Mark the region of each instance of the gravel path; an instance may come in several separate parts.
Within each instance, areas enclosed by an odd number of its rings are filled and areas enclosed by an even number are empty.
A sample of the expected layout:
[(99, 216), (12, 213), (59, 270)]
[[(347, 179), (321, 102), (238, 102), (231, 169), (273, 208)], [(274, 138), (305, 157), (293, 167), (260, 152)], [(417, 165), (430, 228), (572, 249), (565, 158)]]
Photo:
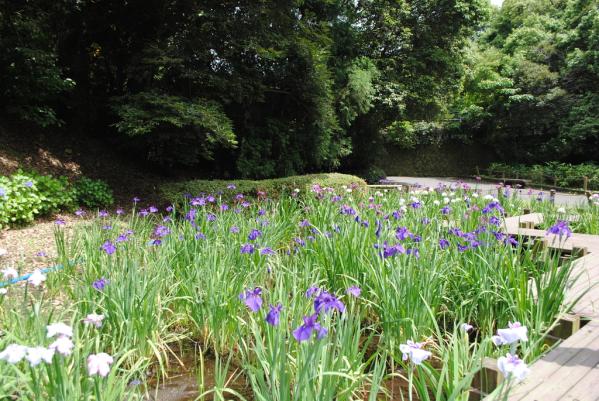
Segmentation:
[[(462, 179), (459, 180), (451, 177), (418, 177), (396, 176), (391, 176), (386, 179), (387, 183), (427, 187), (436, 187), (439, 183), (450, 186), (453, 185), (455, 186), (461, 183), (466, 183), (472, 187), (481, 190), (484, 194), (489, 193), (497, 195), (497, 184), (485, 182), (478, 182), (474, 180)], [(557, 191), (555, 199), (556, 205), (571, 206), (583, 205), (587, 203), (586, 195), (558, 192)], [(540, 189), (528, 188), (518, 189), (518, 196), (524, 199), (536, 198), (541, 192), (544, 198), (549, 197), (549, 191)]]

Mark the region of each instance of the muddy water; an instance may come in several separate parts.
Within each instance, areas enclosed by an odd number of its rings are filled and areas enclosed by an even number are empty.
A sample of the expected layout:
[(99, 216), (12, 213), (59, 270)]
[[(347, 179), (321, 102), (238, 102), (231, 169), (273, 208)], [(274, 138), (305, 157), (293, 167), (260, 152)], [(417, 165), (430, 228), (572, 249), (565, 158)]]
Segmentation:
[[(201, 393), (212, 389), (216, 386), (215, 373), (217, 369), (215, 359), (211, 356), (205, 356), (203, 362), (203, 375), (202, 379), (203, 389), (198, 386), (198, 373), (197, 369), (201, 366), (200, 361), (196, 354), (191, 350), (183, 353), (183, 356), (179, 356), (180, 360), (170, 365), (168, 369), (168, 379), (164, 380), (159, 383), (151, 383), (153, 388), (149, 389), (149, 397), (146, 401), (192, 401), (197, 400)], [(239, 370), (234, 367), (230, 367), (226, 374), (226, 387), (235, 391), (242, 395), (246, 401), (252, 401), (251, 390), (245, 381)], [(225, 393), (225, 399), (230, 400), (243, 400), (228, 393)], [(200, 399), (203, 401), (213, 401), (213, 394), (211, 393)]]
[[(201, 393), (214, 388), (216, 384), (215, 373), (217, 366), (213, 356), (205, 356), (203, 362), (204, 371), (203, 380), (203, 387), (201, 391), (198, 385), (198, 369), (201, 365), (199, 359), (192, 349), (183, 351), (179, 361), (170, 365), (168, 369), (168, 379), (159, 383), (151, 383), (152, 387), (149, 391), (149, 396), (146, 401), (196, 401)], [(252, 391), (239, 369), (231, 366), (226, 375), (226, 387), (233, 390), (242, 395), (243, 399), (236, 397), (229, 393), (223, 394), (226, 400), (253, 401)], [(408, 399), (409, 386), (405, 378), (394, 376), (387, 379), (383, 384), (386, 394), (378, 394), (377, 401), (402, 401)], [(212, 393), (203, 397), (200, 401), (210, 401), (214, 399)], [(365, 388), (363, 396), (364, 401), (369, 399), (369, 390)], [(413, 394), (413, 400), (418, 401), (417, 395)]]

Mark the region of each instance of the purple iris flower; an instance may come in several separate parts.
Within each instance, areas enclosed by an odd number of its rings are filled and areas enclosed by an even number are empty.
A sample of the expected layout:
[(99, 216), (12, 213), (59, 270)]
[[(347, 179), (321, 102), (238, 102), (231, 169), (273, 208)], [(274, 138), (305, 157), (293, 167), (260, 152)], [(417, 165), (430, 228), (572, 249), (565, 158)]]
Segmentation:
[(495, 236), (496, 240), (500, 241), (504, 240), (505, 236), (505, 234), (500, 232), (492, 231), (490, 232)]
[(241, 245), (241, 251), (240, 249), (241, 254), (251, 254), (253, 253), (255, 249), (254, 245), (248, 243)]
[(383, 250), (382, 255), (383, 258), (387, 258), (392, 257), (399, 254), (405, 254), (406, 252), (405, 248), (400, 244), (395, 244), (397, 245), (390, 246), (385, 243), (383, 246)]
[(139, 216), (144, 217), (148, 216), (149, 214), (148, 210), (146, 209), (141, 209), (138, 214)]
[(6, 196), (6, 190), (4, 188), (0, 187), (0, 197), (2, 197)]
[(420, 257), (420, 253), (418, 248), (410, 248), (406, 250), (406, 254), (414, 256), (415, 258), (419, 258)]
[(195, 221), (196, 215), (197, 214), (197, 210), (195, 209), (190, 209), (186, 214), (185, 219), (191, 222)]
[(259, 311), (262, 305), (262, 300), (261, 295), (262, 291), (260, 287), (255, 287), (254, 289), (250, 289), (246, 290), (239, 295), (240, 300), (244, 301), (245, 305), (253, 312), (255, 313)]
[(411, 206), (413, 209), (417, 209), (421, 207), (422, 207), (422, 203), (418, 201), (419, 202), (413, 202), (412, 201)]
[(197, 198), (193, 198), (190, 202), (190, 205), (195, 206), (204, 206), (206, 203), (206, 201), (204, 197), (195, 197)]
[(195, 234), (194, 237), (197, 240), (202, 240), (206, 239), (206, 237), (203, 233), (199, 232)]
[(135, 197), (132, 199), (133, 203), (138, 203), (140, 200), (140, 198), (136, 197)]
[(251, 205), (250, 202), (246, 201), (243, 201), (241, 204), (241, 205), (243, 208), (247, 208)]
[(109, 215), (109, 213), (105, 210), (101, 210), (98, 212), (98, 216), (102, 218), (108, 217)]
[(121, 208), (117, 208), (116, 210), (116, 214), (119, 215), (119, 216), (124, 214), (124, 210)]
[(448, 206), (446, 206), (441, 209), (441, 213), (444, 215), (448, 215), (451, 211), (451, 208)]
[(498, 226), (502, 223), (501, 222), (499, 218), (495, 216), (491, 216), (489, 220), (489, 223), (492, 225)]
[(331, 199), (331, 202), (336, 203), (334, 202), (338, 202), (342, 200), (342, 197), (338, 195), (334, 195)]
[(236, 189), (236, 185), (234, 184), (228, 184), (227, 187), (227, 189), (232, 190)]
[(360, 297), (361, 293), (361, 289), (357, 286), (350, 286), (346, 291), (347, 294), (352, 296), (356, 298)]
[(65, 220), (59, 218), (55, 220), (55, 224), (61, 226), (66, 224)]
[(425, 217), (421, 219), (421, 223), (424, 225), (426, 225), (430, 224), (431, 220), (428, 218)]
[(167, 206), (165, 210), (167, 210), (165, 211), (169, 213), (173, 212), (174, 208), (172, 205), (168, 205), (170, 206)]
[(457, 247), (459, 252), (463, 252), (467, 250), (468, 250), (468, 245), (464, 245), (458, 244)]
[(304, 247), (306, 244), (304, 240), (298, 237), (297, 237), (293, 239), (295, 240), (294, 241), (299, 245), (302, 247)]
[(221, 204), (220, 206), (220, 210), (223, 211), (227, 211), (229, 208), (230, 207), (226, 204)]
[(337, 298), (332, 294), (327, 291), (322, 290), (316, 297), (314, 301), (314, 306), (315, 312), (319, 313), (323, 310), (326, 312), (337, 309), (340, 312), (344, 312), (345, 308), (344, 304)]
[(262, 248), (260, 252), (261, 255), (274, 255), (277, 253), (274, 250), (268, 247), (264, 247), (266, 248)]
[(167, 235), (171, 232), (169, 228), (163, 225), (159, 225), (161, 226), (157, 226), (154, 231), (154, 235), (161, 238), (166, 236)]
[(217, 200), (216, 199), (213, 195), (210, 195), (206, 197), (207, 202), (212, 203), (213, 203)]
[(303, 220), (299, 223), (300, 228), (301, 227), (308, 227), (312, 224), (306, 219), (305, 219)]
[(259, 209), (258, 211), (258, 215), (260, 216), (264, 216), (266, 213), (267, 212), (263, 209)]
[(237, 200), (242, 200), (244, 197), (244, 195), (240, 193), (236, 195), (235, 198)]
[(310, 286), (312, 287), (309, 287), (305, 294), (306, 298), (310, 298), (315, 294), (317, 294), (320, 290), (319, 288), (315, 286)]
[(277, 326), (279, 323), (280, 317), (280, 313), (283, 308), (282, 304), (280, 303), (275, 306), (271, 305), (269, 305), (270, 308), (265, 320), (269, 324), (273, 326)]
[(115, 242), (118, 243), (124, 242), (128, 241), (128, 238), (126, 234), (121, 234), (116, 238)]
[(24, 186), (29, 188), (33, 187), (33, 183), (32, 181), (28, 181), (24, 183)]
[(211, 213), (208, 213), (206, 216), (206, 220), (210, 222), (211, 222), (215, 221), (217, 217), (215, 217), (217, 216)]
[(75, 210), (75, 215), (79, 217), (81, 217), (85, 216), (86, 212), (84, 210), (80, 209), (76, 211)]
[(149, 213), (156, 213), (158, 212), (158, 208), (157, 208), (154, 206), (150, 206), (148, 209)]
[(342, 205), (340, 211), (341, 214), (352, 215), (356, 215), (356, 211), (351, 207), (348, 205)]
[(101, 246), (101, 250), (103, 250), (107, 253), (105, 254), (111, 255), (115, 253), (116, 249), (115, 245), (112, 242), (108, 240)]
[(252, 229), (248, 236), (248, 240), (251, 241), (253, 241), (262, 236), (262, 232), (261, 231), (256, 229)]
[(230, 228), (230, 232), (235, 234), (240, 232), (240, 231), (239, 227), (235, 226), (233, 226)]
[(507, 236), (504, 240), (504, 244), (508, 244), (512, 246), (518, 246), (518, 242), (515, 238), (511, 236)]
[(396, 230), (396, 238), (401, 241), (407, 239), (411, 234), (407, 227), (398, 227)]
[(109, 282), (109, 281), (103, 277), (101, 277), (101, 278), (93, 282), (92, 285), (93, 288), (99, 291), (103, 291), (107, 284), (108, 286)]
[(547, 235), (551, 234), (558, 235), (561, 239), (561, 237), (566, 236), (566, 238), (568, 238), (572, 235), (572, 231), (569, 227), (569, 223), (567, 221), (559, 220), (558, 219), (557, 223), (552, 226), (548, 229), (546, 233)]
[(309, 340), (313, 333), (316, 332), (317, 334), (317, 339), (320, 339), (327, 335), (328, 330), (324, 328), (317, 322), (318, 314), (314, 314), (309, 316), (305, 316), (303, 319), (304, 323), (292, 332), (295, 339), (299, 342), (305, 341)]
[(448, 240), (443, 238), (442, 238), (440, 239), (439, 240), (439, 245), (441, 249), (445, 249), (449, 247), (450, 244)]

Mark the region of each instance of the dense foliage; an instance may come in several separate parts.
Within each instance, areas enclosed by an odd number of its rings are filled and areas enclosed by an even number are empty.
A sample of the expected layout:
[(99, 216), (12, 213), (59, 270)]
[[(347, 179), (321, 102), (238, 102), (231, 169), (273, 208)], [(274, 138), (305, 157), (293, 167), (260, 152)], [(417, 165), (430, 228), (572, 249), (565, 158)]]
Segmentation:
[(460, 133), (471, 139), (484, 141), (501, 153), (502, 157), (524, 162), (552, 160), (579, 161), (595, 160), (599, 150), (599, 28), (599, 7), (596, 0), (505, 0), (501, 9), (495, 13), (488, 27), (469, 46), (465, 63), (466, 72), (463, 88), (456, 104), (457, 115), (461, 120), (459, 127)]
[(583, 189), (586, 176), (587, 182), (587, 189), (591, 190), (595, 190), (599, 189), (599, 166), (592, 164), (579, 164), (575, 165), (567, 163), (551, 162), (543, 165), (536, 164), (532, 165), (493, 163), (488, 167), (488, 173), (494, 177), (521, 178), (531, 179), (534, 183), (543, 184), (556, 185), (561, 187)]
[[(547, 201), (522, 202), (514, 193), (499, 200), (463, 185), (411, 192), (366, 192), (329, 188), (312, 176), (314, 186), (301, 196), (246, 198), (239, 182), (226, 182), (208, 192), (192, 193), (185, 205), (160, 209), (138, 200), (128, 214), (123, 211), (98, 213), (96, 218), (74, 223), (68, 234), (60, 225), (55, 230), (58, 258), (65, 267), (46, 274), (21, 263), (2, 267), (0, 282), (29, 272), (28, 281), (0, 288), (0, 315), (4, 335), (0, 336), (0, 391), (9, 397), (27, 401), (52, 400), (128, 401), (167, 398), (166, 393), (152, 389), (172, 366), (184, 363), (193, 380), (181, 386), (166, 385), (164, 392), (185, 391), (185, 395), (195, 399), (285, 401), (332, 401), (379, 400), (466, 401), (473, 398), (469, 391), (485, 357), (504, 358), (509, 351), (524, 367), (547, 349), (545, 334), (570, 306), (566, 292), (574, 278), (573, 265), (551, 249), (504, 233), (503, 215), (518, 213), (524, 206), (563, 214)], [(558, 242), (571, 231), (562, 220), (548, 231), (547, 240)], [(597, 220), (597, 204), (576, 210)], [(516, 380), (504, 380), (502, 390)]]
[(447, 115), (448, 105), (461, 85), (463, 44), (484, 19), (488, 5), (486, 0), (388, 0), (350, 1), (345, 0), (217, 1), (153, 0), (146, 2), (71, 0), (25, 2), (0, 1), (0, 50), (4, 56), (0, 65), (0, 88), (4, 99), (15, 99), (0, 106), (2, 115), (19, 117), (46, 125), (64, 120), (70, 126), (88, 134), (100, 135), (138, 152), (144, 158), (169, 166), (204, 166), (221, 175), (239, 175), (250, 178), (332, 170), (344, 164), (356, 170), (365, 169), (374, 161), (376, 148), (389, 139), (412, 144), (413, 127), (430, 126)]
[(112, 191), (106, 183), (100, 180), (94, 180), (84, 177), (72, 185), (65, 176), (55, 177), (48, 175), (43, 175), (33, 172), (19, 171), (9, 176), (0, 176), (0, 229), (12, 226), (24, 225), (32, 222), (36, 217), (47, 216), (60, 211), (68, 211), (79, 205), (91, 208), (110, 206), (113, 202)]

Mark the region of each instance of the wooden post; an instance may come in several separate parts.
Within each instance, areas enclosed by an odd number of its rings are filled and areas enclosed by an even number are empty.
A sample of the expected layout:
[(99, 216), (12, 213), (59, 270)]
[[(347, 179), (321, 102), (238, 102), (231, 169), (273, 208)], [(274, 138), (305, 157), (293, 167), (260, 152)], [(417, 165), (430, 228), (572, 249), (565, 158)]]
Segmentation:
[(553, 206), (555, 203), (555, 199), (556, 191), (555, 189), (551, 189), (550, 192), (550, 202)]
[(572, 258), (577, 258), (582, 257), (588, 254), (588, 248), (586, 247), (574, 247), (572, 248), (572, 252), (571, 254)]
[(563, 314), (560, 318), (557, 324), (549, 333), (550, 336), (556, 337), (562, 339), (566, 339), (578, 331), (581, 327), (581, 321), (580, 316), (576, 315), (568, 314)]
[(586, 191), (585, 194), (587, 198), (588, 203), (590, 206), (592, 202), (591, 201), (591, 197), (592, 195), (590, 191)]
[(523, 210), (523, 214), (529, 214), (531, 213), (531, 209), (529, 208), (524, 208)]
[(587, 191), (588, 193), (588, 180), (589, 182), (588, 176), (584, 176), (583, 179), (583, 188), (586, 194)]
[(534, 222), (530, 221), (525, 221), (523, 222), (519, 222), (519, 228), (530, 229), (534, 229)]

